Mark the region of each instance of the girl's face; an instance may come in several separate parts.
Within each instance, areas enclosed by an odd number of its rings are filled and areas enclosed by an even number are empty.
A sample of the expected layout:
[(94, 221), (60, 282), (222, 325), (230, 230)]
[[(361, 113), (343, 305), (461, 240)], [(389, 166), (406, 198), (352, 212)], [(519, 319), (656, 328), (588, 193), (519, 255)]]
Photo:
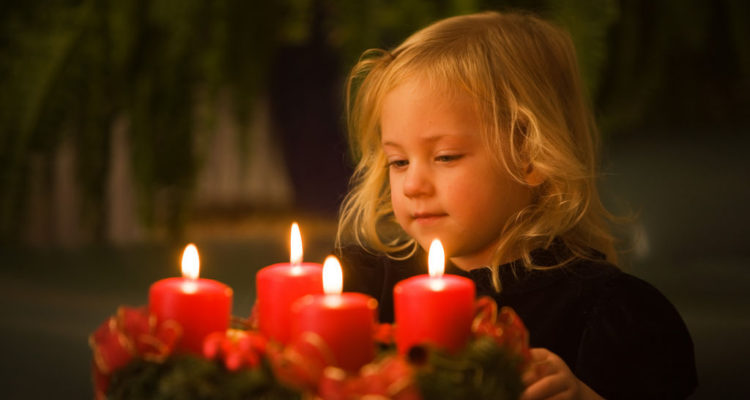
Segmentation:
[[(502, 230), (509, 217), (530, 203), (531, 191), (527, 186), (517, 182), (493, 161), (492, 152), (500, 149), (489, 149), (481, 139), (479, 117), (471, 97), (464, 93), (449, 94), (434, 89), (417, 79), (401, 84), (388, 93), (384, 99), (381, 117), (382, 145), (389, 164), (391, 199), (396, 219), (403, 229), (426, 250), (435, 237), (441, 240), (450, 259), (458, 266), (466, 270), (489, 265)], [(511, 254), (500, 262), (511, 261)]]

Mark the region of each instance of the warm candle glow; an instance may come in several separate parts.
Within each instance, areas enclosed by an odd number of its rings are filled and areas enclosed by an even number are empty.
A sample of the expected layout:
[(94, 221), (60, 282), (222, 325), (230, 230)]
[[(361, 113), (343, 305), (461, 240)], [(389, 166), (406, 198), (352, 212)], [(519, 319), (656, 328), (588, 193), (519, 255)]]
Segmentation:
[(184, 278), (197, 279), (199, 275), (200, 263), (197, 248), (193, 243), (187, 245), (183, 253), (181, 266), (182, 270), (182, 274)]
[(303, 258), (303, 252), (301, 236), (300, 230), (298, 225), (295, 221), (291, 227), (290, 250), (290, 261), (292, 265), (297, 265), (301, 263)]
[(445, 267), (445, 255), (443, 247), (439, 239), (434, 239), (430, 247), (428, 257), (428, 265), (429, 275), (432, 277), (440, 277), (443, 275)]
[[(189, 352), (198, 355), (203, 354), (203, 341), (210, 333), (226, 331), (229, 326), (233, 294), (230, 287), (218, 281), (199, 278), (200, 266), (198, 250), (192, 242), (186, 246), (183, 252), (181, 261), (182, 277), (171, 277), (160, 280), (151, 285), (149, 292), (149, 320), (146, 329), (154, 329), (156, 322), (173, 322), (178, 329), (179, 335), (168, 339), (178, 339), (173, 343), (177, 352)], [(157, 339), (165, 339), (157, 332), (151, 331), (150, 335), (145, 331), (132, 338), (139, 343), (145, 339), (148, 346), (168, 346)], [(131, 353), (137, 349), (128, 343), (127, 349)], [(121, 341), (126, 338), (118, 336)], [(168, 332), (174, 332), (171, 327)]]
[(342, 292), (343, 282), (342, 269), (338, 259), (334, 256), (328, 256), (324, 262), (323, 271), (323, 286), (325, 294), (339, 294)]

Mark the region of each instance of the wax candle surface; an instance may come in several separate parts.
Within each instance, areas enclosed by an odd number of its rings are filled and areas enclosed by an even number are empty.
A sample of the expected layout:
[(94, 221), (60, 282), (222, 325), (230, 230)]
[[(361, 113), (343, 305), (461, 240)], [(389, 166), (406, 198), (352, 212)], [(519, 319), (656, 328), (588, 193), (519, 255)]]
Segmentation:
[[(373, 337), (375, 326), (377, 302), (374, 298), (358, 293), (343, 293), (338, 295), (308, 295), (298, 300), (293, 307), (293, 331), (292, 336), (297, 340), (307, 340), (313, 335), (312, 343), (325, 343), (324, 348), (320, 349), (326, 356), (330, 355), (331, 359), (327, 361), (332, 365), (354, 373), (364, 365), (372, 361), (375, 354), (375, 346)], [(314, 336), (322, 340), (317, 341)]]
[(309, 294), (323, 294), (322, 273), (322, 265), (314, 263), (302, 263), (303, 251), (301, 233), (298, 225), (295, 221), (291, 226), (290, 239), (290, 262), (274, 264), (261, 269), (256, 275), (256, 299), (255, 310), (257, 314), (259, 329), (269, 339), (285, 344), (289, 343), (291, 331), (291, 306), (299, 298)]
[(409, 278), (398, 283), (394, 288), (394, 303), (396, 330), (396, 340), (398, 351), (404, 355), (414, 345), (427, 344), (452, 352), (456, 352), (462, 349), (470, 337), (472, 320), (474, 315), (475, 285), (470, 279), (453, 275), (442, 275), (444, 268), (444, 257), (442, 247), (437, 240), (437, 246), (434, 241), (430, 249), (430, 275), (421, 275)]
[(394, 289), (394, 300), (397, 348), (400, 353), (405, 354), (413, 345), (428, 344), (453, 352), (459, 351), (469, 340), (474, 311), (475, 288), (472, 281), (464, 277), (448, 275), (436, 278), (425, 275), (419, 275), (398, 283)]
[(318, 264), (306, 263), (295, 265), (288, 263), (279, 263), (261, 269), (256, 275), (256, 309), (260, 331), (270, 339), (285, 344), (289, 343), (291, 332), (291, 308), (294, 301), (308, 294), (323, 294), (322, 275), (322, 266)]
[[(317, 347), (327, 364), (341, 368), (350, 372), (356, 372), (364, 365), (372, 361), (375, 354), (375, 346), (373, 337), (376, 319), (377, 301), (372, 297), (358, 293), (341, 293), (341, 268), (335, 257), (328, 257), (324, 269), (324, 282), (327, 294), (305, 296), (294, 303), (292, 310), (292, 333), (293, 341), (305, 340)], [(338, 268), (333, 275), (328, 271), (333, 268)], [(329, 285), (330, 279), (339, 279), (334, 283)]]
[[(216, 280), (198, 278), (198, 259), (197, 250), (188, 246), (183, 256), (183, 277), (168, 278), (158, 281), (151, 285), (149, 292), (149, 310), (160, 321), (175, 321), (182, 327), (182, 335), (177, 346), (177, 351), (185, 351), (201, 354), (202, 350), (203, 339), (212, 332), (226, 330), (229, 326), (233, 293), (230, 287)], [(189, 260), (185, 257), (192, 256), (193, 251), (195, 259)]]
[(161, 280), (156, 282), (151, 286), (149, 296), (149, 311), (156, 316), (159, 321), (173, 320), (180, 324), (182, 331), (182, 335), (177, 348), (198, 354), (202, 354), (203, 339), (212, 332), (228, 330), (231, 312), (232, 296), (232, 289), (220, 282), (208, 279), (199, 279), (179, 278), (175, 277)]

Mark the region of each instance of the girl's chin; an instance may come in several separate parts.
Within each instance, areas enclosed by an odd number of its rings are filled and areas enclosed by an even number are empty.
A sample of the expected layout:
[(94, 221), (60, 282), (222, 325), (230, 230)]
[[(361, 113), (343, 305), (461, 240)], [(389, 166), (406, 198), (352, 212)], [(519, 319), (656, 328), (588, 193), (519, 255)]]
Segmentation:
[(426, 252), (428, 252), (433, 240), (436, 239), (440, 239), (442, 245), (446, 256), (446, 262), (450, 258), (451, 250), (452, 250), (451, 243), (446, 241), (443, 237), (437, 236), (439, 235), (433, 236), (426, 235), (417, 239), (417, 240), (421, 248)]

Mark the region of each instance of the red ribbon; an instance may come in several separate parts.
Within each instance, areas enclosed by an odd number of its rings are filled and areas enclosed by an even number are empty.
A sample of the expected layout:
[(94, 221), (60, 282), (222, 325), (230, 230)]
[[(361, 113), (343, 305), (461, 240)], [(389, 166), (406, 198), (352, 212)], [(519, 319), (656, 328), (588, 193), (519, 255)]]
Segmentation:
[(338, 368), (330, 367), (325, 369), (318, 388), (318, 394), (320, 398), (328, 400), (350, 400), (370, 397), (374, 399), (378, 398), (404, 400), (420, 400), (421, 396), (413, 380), (413, 367), (402, 356), (394, 355), (384, 358), (378, 362), (369, 364), (362, 368), (358, 375), (350, 375)]
[(266, 355), (267, 345), (267, 341), (265, 337), (255, 332), (236, 329), (227, 329), (229, 330), (215, 332), (210, 334), (204, 339), (203, 348), (203, 354), (205, 358), (212, 359), (218, 358), (222, 359), (226, 368), (231, 371), (236, 371), (243, 367), (253, 368), (259, 365), (261, 359)]
[(521, 366), (522, 370), (530, 358), (529, 343), (529, 334), (527, 329), (521, 319), (513, 309), (509, 307), (502, 307), (498, 313), (498, 307), (495, 301), (491, 298), (485, 296), (478, 299), (476, 303), (476, 308), (475, 317), (472, 324), (472, 331), (476, 337), (485, 336), (492, 338), (502, 347), (509, 349), (511, 353), (518, 354), (522, 357), (523, 361)]
[(95, 399), (105, 399), (110, 377), (113, 372), (125, 366), (134, 358), (138, 357), (153, 361), (161, 362), (171, 354), (181, 334), (181, 327), (174, 321), (157, 322), (155, 317), (150, 315), (146, 307), (137, 308), (127, 307), (119, 307), (116, 314), (103, 323), (89, 338), (89, 344), (93, 352), (93, 370)]

